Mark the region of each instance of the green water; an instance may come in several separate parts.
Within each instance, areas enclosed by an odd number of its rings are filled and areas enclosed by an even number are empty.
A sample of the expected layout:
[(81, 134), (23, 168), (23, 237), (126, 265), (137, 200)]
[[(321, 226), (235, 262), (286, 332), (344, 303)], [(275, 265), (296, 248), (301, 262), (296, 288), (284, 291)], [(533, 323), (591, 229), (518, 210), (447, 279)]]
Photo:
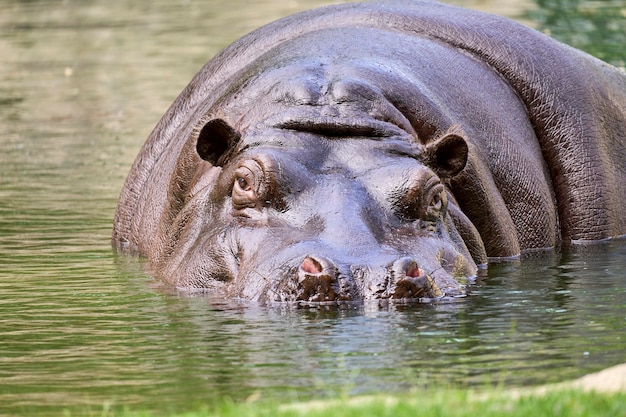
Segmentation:
[[(366, 306), (342, 310), (284, 310), (168, 293), (143, 272), (136, 259), (116, 256), (109, 245), (112, 218), (121, 185), (139, 148), (164, 111), (201, 65), (222, 47), (257, 26), (281, 16), (324, 3), (320, 1), (281, 2), (266, 0), (249, 5), (242, 0), (225, 2), (169, 1), (136, 2), (120, 0), (80, 1), (0, 1), (0, 415), (59, 415), (65, 408), (80, 416), (90, 411), (97, 416), (104, 407), (127, 407), (164, 411), (181, 410), (227, 397), (240, 401), (251, 395), (289, 400), (378, 392), (396, 392), (428, 386), (528, 385), (559, 381), (626, 361), (626, 241), (617, 241), (563, 253), (549, 253), (517, 263), (492, 265), (488, 278), (474, 287), (472, 296), (447, 304), (378, 308)], [(552, 32), (554, 36), (575, 37), (583, 47), (618, 65), (624, 65), (625, 1), (560, 4), (579, 11), (572, 19), (584, 19), (594, 7), (593, 24), (576, 23), (569, 33), (544, 16), (559, 16), (552, 6), (527, 3), (466, 1), (462, 4), (507, 15)], [(604, 6), (613, 7), (605, 36), (575, 36), (578, 28), (603, 29), (596, 21)]]

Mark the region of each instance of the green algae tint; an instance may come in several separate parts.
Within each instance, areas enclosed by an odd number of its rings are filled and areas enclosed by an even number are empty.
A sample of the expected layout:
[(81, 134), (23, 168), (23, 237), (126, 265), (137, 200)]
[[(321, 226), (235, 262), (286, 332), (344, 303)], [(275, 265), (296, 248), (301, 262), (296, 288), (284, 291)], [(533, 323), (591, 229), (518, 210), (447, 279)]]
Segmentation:
[[(220, 1), (210, 6), (190, 1), (135, 3), (120, 1), (6, 1), (0, 2), (0, 276), (0, 415), (60, 415), (65, 410), (76, 415), (128, 408), (163, 413), (197, 409), (201, 406), (258, 397), (279, 402), (375, 393), (395, 393), (431, 388), (504, 387), (543, 384), (575, 377), (626, 361), (626, 241), (619, 240), (557, 253), (539, 253), (516, 262), (491, 265), (487, 277), (471, 287), (471, 296), (448, 303), (384, 307), (364, 305), (341, 309), (282, 309), (198, 296), (189, 298), (164, 289), (143, 272), (139, 259), (115, 256), (109, 243), (113, 213), (122, 183), (143, 141), (169, 105), (196, 72), (219, 49), (257, 26), (287, 14), (322, 4), (314, 0), (288, 3), (267, 0), (243, 7)], [(491, 9), (482, 4), (482, 10), (504, 13), (528, 23), (523, 14), (539, 5), (499, 3)], [(624, 60), (622, 49), (602, 48), (617, 55), (601, 57), (616, 64)]]

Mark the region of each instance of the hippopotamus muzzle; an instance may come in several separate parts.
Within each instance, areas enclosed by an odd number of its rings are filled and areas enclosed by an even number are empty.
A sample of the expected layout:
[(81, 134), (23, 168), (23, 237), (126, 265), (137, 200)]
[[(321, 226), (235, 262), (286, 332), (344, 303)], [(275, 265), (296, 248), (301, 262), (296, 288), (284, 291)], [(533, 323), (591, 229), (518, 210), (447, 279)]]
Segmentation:
[[(447, 296), (459, 297), (465, 294), (465, 282), (474, 277), (466, 275), (471, 265), (465, 265), (466, 272), (458, 269), (441, 267), (433, 271), (426, 271), (420, 267), (413, 257), (407, 256), (399, 258), (387, 265), (375, 267), (370, 264), (355, 264), (339, 267), (325, 256), (307, 255), (296, 270), (272, 283), (268, 288), (266, 296), (260, 298), (272, 302), (283, 302), (305, 304), (313, 303), (336, 304), (374, 300), (383, 300), (407, 302), (419, 302), (430, 301)], [(458, 259), (463, 259), (460, 254)]]
[[(412, 258), (406, 257), (399, 259), (387, 267), (382, 275), (365, 278), (369, 268), (351, 267), (349, 276), (353, 279), (346, 279), (339, 272), (338, 268), (328, 260), (322, 257), (307, 256), (298, 269), (298, 277), (297, 284), (291, 293), (276, 291), (275, 301), (294, 301), (315, 302), (330, 302), (351, 301), (357, 298), (366, 300), (371, 299), (397, 299), (406, 300), (442, 298), (445, 293), (438, 287), (431, 275), (424, 272)], [(364, 284), (361, 289), (355, 285), (355, 281)]]

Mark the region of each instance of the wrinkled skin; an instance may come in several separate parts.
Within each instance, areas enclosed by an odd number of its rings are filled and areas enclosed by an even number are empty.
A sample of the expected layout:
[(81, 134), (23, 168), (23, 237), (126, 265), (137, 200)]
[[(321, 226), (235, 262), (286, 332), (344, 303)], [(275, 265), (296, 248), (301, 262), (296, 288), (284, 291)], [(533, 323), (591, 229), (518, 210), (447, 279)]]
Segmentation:
[(199, 72), (154, 130), (134, 164), (121, 195), (114, 226), (113, 243), (117, 248), (146, 256), (153, 274), (179, 289), (220, 291), (226, 296), (269, 302), (336, 302), (376, 299), (428, 299), (464, 294), (464, 284), (493, 257), (511, 257), (527, 250), (551, 248), (565, 243), (626, 235), (626, 76), (621, 71), (509, 20), (430, 2), (392, 2), (335, 6), (293, 16), (254, 31), (219, 54)]

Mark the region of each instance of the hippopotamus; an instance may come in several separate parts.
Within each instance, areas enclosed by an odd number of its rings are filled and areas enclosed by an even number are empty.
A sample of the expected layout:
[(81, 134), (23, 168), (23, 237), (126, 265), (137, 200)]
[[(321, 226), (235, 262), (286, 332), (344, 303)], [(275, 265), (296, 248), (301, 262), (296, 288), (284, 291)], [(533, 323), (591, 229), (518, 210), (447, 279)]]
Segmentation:
[(626, 234), (626, 79), (625, 72), (509, 19), (430, 1), (392, 1), (336, 5), (296, 14), (257, 29), (221, 51), (200, 70), (158, 123), (138, 155), (124, 185), (115, 216), (112, 242), (118, 250), (145, 257), (149, 272), (169, 287), (265, 303), (326, 303), (411, 301), (463, 296), (469, 283), (496, 258), (518, 257), (527, 251), (550, 250), (583, 241), (608, 239)]

